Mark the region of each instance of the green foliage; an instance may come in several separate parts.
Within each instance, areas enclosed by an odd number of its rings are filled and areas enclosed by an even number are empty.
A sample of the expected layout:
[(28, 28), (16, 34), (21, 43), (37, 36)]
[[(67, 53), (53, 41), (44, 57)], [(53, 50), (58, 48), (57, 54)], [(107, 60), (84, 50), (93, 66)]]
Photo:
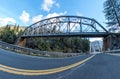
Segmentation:
[(11, 30), (11, 27), (7, 25), (7, 26), (4, 27), (0, 32), (0, 40), (8, 43), (13, 44), (15, 43), (18, 37), (22, 32), (22, 30), (19, 31), (19, 26), (17, 26), (15, 25)]
[(77, 53), (75, 52), (81, 53), (90, 51), (89, 50), (89, 40), (87, 39), (82, 39), (79, 37), (66, 37), (62, 38), (64, 37), (50, 38), (51, 37), (47, 38), (48, 37), (44, 38), (31, 38), (27, 39), (26, 47), (33, 48), (33, 49), (37, 49), (45, 51), (55, 51), (62, 52), (66, 52), (75, 53), (73, 52)]
[[(118, 18), (120, 22), (120, 0), (106, 0), (104, 3), (104, 10), (105, 16), (108, 21), (107, 25), (108, 23), (108, 26), (112, 26), (118, 24), (119, 24), (117, 20), (117, 19)], [(116, 19), (116, 14), (117, 16), (117, 17)], [(115, 12), (116, 12), (116, 13), (115, 14)]]
[[(82, 39), (79, 37), (61, 37), (53, 38), (47, 37), (45, 38), (28, 38), (27, 40), (26, 47), (33, 48), (33, 49), (37, 49), (45, 51), (53, 51), (62, 52), (77, 53), (77, 52), (79, 53), (88, 52), (89, 50), (89, 40), (87, 39)], [(20, 27), (15, 25), (11, 30), (11, 27), (9, 26), (7, 26), (3, 28), (0, 32), (0, 37), (1, 41), (8, 42), (6, 43), (14, 44), (19, 36), (20, 35), (22, 34), (22, 30), (21, 30), (18, 28)]]

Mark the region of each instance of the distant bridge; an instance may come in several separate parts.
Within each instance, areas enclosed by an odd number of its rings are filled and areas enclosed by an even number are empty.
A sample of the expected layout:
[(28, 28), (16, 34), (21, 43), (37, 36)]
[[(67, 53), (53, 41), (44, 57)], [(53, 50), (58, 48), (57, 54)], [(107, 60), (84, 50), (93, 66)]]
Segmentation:
[(113, 41), (110, 39), (115, 39), (109, 36), (114, 36), (115, 34), (115, 37), (118, 36), (116, 37), (120, 36), (120, 34), (118, 33), (112, 33), (108, 32), (108, 30), (106, 29), (99, 23), (94, 19), (89, 18), (85, 17), (77, 16), (56, 16), (58, 17), (54, 17), (42, 20), (37, 22), (26, 28), (22, 35), (20, 36), (22, 37), (18, 40), (20, 40), (18, 44), (19, 45), (23, 45), (25, 44), (25, 40), (26, 38), (41, 37), (65, 37), (69, 36), (68, 37), (72, 36), (73, 38), (73, 36), (88, 37), (104, 37), (104, 48), (106, 49), (114, 47), (109, 44), (110, 43)]

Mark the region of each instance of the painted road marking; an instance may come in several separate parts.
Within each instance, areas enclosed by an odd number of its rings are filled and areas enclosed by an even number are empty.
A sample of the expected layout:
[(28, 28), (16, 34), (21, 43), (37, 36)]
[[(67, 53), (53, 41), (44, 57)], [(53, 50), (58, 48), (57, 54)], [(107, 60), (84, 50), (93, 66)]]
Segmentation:
[(38, 75), (44, 75), (51, 74), (64, 71), (72, 68), (80, 65), (94, 57), (96, 55), (93, 55), (83, 60), (73, 64), (66, 66), (52, 69), (42, 70), (28, 70), (15, 68), (7, 66), (0, 64), (0, 70), (2, 70), (2, 71), (14, 74), (23, 75), (33, 76)]

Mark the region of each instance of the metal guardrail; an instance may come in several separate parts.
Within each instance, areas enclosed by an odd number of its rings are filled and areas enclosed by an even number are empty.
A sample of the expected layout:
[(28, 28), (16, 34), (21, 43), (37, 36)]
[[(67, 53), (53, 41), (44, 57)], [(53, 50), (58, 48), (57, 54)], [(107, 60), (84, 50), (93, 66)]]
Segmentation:
[(80, 55), (80, 53), (67, 53), (57, 52), (53, 52), (43, 51), (32, 49), (19, 46), (11, 44), (10, 44), (0, 41), (0, 46), (1, 48), (6, 49), (12, 51), (18, 52), (24, 54), (30, 55), (34, 55), (46, 57), (68, 57)]
[(120, 49), (118, 49), (114, 50), (105, 51), (102, 53), (120, 53)]

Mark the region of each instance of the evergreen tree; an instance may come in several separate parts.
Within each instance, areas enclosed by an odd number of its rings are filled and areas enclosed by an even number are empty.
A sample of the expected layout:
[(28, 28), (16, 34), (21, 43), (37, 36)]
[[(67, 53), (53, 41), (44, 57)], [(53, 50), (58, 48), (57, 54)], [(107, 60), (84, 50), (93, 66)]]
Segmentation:
[(15, 25), (13, 28), (13, 29), (8, 25), (4, 27), (3, 30), (0, 31), (0, 40), (11, 44), (14, 44), (19, 36), (22, 32), (22, 30), (19, 31), (19, 29), (18, 31), (19, 27)]
[(88, 52), (89, 50), (89, 40), (87, 39), (82, 39), (79, 37), (59, 37), (55, 38), (57, 37), (52, 38), (48, 37), (49, 38), (45, 37), (47, 38), (42, 37), (40, 38), (31, 38), (27, 39), (26, 47), (33, 48), (33, 49), (37, 49), (45, 51), (52, 51), (63, 52), (68, 53), (66, 52), (73, 53), (75, 52), (76, 53)]
[(120, 26), (120, 22), (119, 24), (120, 20), (120, 0), (106, 0), (104, 3), (104, 10), (105, 16), (108, 22), (107, 23), (109, 27), (111, 27), (115, 25), (115, 26), (118, 25)]

